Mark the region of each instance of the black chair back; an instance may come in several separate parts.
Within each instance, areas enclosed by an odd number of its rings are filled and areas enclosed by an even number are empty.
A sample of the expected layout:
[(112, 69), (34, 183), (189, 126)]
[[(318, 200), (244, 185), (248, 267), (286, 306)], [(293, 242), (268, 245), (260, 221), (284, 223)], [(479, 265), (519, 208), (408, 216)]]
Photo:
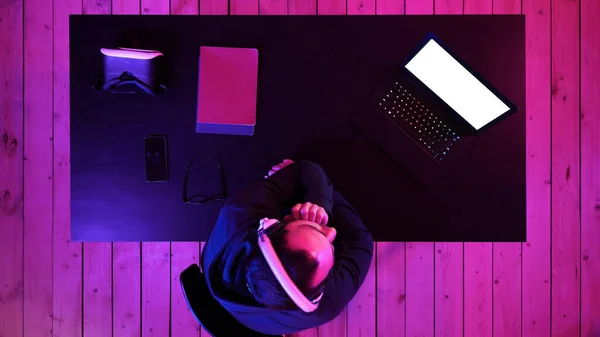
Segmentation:
[(219, 303), (212, 295), (209, 289), (204, 276), (197, 264), (192, 264), (180, 274), (180, 282), (183, 293), (189, 308), (201, 326), (213, 337), (281, 337), (281, 335), (266, 335), (250, 329), (240, 323), (223, 307)]

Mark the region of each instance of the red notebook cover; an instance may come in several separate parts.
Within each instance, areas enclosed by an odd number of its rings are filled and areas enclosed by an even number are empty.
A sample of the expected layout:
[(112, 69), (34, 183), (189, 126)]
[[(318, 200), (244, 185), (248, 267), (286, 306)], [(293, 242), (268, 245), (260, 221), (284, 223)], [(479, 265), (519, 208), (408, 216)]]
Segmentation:
[(197, 124), (196, 131), (200, 133), (214, 133), (252, 135), (256, 119), (257, 84), (258, 80), (258, 50), (249, 48), (200, 47), (199, 81), (198, 92)]

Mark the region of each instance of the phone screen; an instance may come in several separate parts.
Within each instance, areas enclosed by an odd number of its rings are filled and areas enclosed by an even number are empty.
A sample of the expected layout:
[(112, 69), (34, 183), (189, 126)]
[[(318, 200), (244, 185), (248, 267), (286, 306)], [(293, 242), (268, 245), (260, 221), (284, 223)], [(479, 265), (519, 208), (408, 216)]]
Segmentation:
[(149, 136), (145, 138), (145, 142), (144, 146), (145, 156), (146, 180), (148, 182), (164, 182), (168, 180), (168, 167), (167, 144), (167, 140), (165, 136)]

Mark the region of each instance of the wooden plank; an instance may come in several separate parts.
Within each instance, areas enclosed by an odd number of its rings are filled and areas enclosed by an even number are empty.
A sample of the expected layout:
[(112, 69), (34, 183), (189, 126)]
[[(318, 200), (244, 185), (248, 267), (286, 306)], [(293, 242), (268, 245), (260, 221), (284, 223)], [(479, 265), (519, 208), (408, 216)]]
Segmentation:
[[(522, 332), (521, 327), (521, 300), (522, 296), (521, 291), (521, 283), (522, 279), (521, 270), (521, 243), (511, 242), (513, 243), (494, 243), (492, 248), (493, 256), (493, 302), (493, 330), (494, 336), (521, 336)], [(492, 12), (495, 14), (521, 14), (521, 0), (494, 0), (492, 3)]]
[[(418, 336), (427, 337), (434, 336), (434, 242), (406, 242), (406, 336)], [(411, 15), (428, 14), (434, 14), (434, 0), (405, 0), (405, 14)]]
[[(406, 332), (406, 244), (402, 242), (378, 242), (375, 247), (377, 256), (376, 261), (376, 325), (377, 336), (384, 337), (404, 337)], [(404, 0), (377, 0), (375, 10), (377, 15), (385, 15), (404, 14)]]
[[(462, 336), (464, 329), (464, 295), (463, 291), (464, 283), (464, 274), (463, 270), (464, 266), (464, 244), (456, 242), (439, 242), (435, 244), (435, 285), (434, 314), (435, 336)], [(463, 0), (439, 0), (435, 2), (435, 14), (449, 15), (450, 14), (463, 14)]]
[(526, 93), (527, 137), (527, 241), (522, 247), (522, 336), (550, 336), (550, 230), (550, 107), (550, 48), (550, 0), (523, 1), (523, 12), (526, 16), (526, 58), (527, 78)]
[(435, 14), (442, 14), (446, 15), (453, 14), (463, 14), (463, 0), (435, 0)]
[[(53, 124), (52, 113), (52, 86), (53, 62), (51, 57), (53, 46), (53, 32), (52, 1), (38, 0), (30, 0), (25, 7), (24, 48), (24, 158), (24, 298), (24, 336), (52, 337), (52, 282), (40, 282), (40, 280), (52, 280), (52, 257), (52, 192), (52, 128)], [(6, 32), (1, 22), (0, 31)], [(4, 224), (4, 220), (0, 215), (0, 222)], [(7, 45), (3, 41), (0, 45)]]
[[(371, 336), (375, 336), (377, 327), (376, 312), (376, 269), (377, 263), (376, 258), (377, 254), (377, 242), (374, 247), (373, 259), (369, 269), (368, 274), (363, 284), (357, 293), (347, 306), (347, 337)], [(375, 0), (347, 0), (347, 15), (371, 15), (375, 14)]]
[[(141, 14), (141, 4), (140, 0), (112, 0), (112, 15), (118, 14), (131, 15)], [(183, 0), (181, 1), (188, 2), (190, 1)]]
[(141, 337), (141, 244), (136, 242), (124, 243), (118, 243), (114, 242), (113, 248), (113, 337)]
[(53, 83), (54, 93), (53, 101), (54, 135), (54, 156), (53, 205), (54, 209), (53, 228), (54, 251), (53, 276), (53, 335), (58, 336), (70, 336), (74, 337), (82, 335), (82, 309), (82, 244), (70, 242), (70, 141), (69, 137), (70, 120), (69, 25), (69, 14), (82, 14), (82, 2), (73, 0), (54, 0), (54, 79)]
[(264, 15), (288, 15), (288, 4), (287, 0), (259, 0), (259, 14)]
[(299, 332), (284, 336), (287, 337), (316, 337), (318, 336), (318, 332), (317, 328), (312, 328), (314, 329), (309, 329)]
[(171, 0), (170, 3), (171, 8), (170, 15), (197, 15), (199, 12), (199, 0)]
[[(202, 272), (203, 272), (202, 263), (201, 264), (202, 253), (206, 242), (200, 242), (199, 249), (199, 265)], [(200, 333), (201, 337), (213, 337), (207, 332), (206, 332), (200, 325)]]
[(23, 3), (18, 1), (0, 4), (0, 70), (0, 118), (0, 257), (0, 315), (0, 336), (23, 337), (23, 308), (24, 304), (23, 295), (23, 255), (24, 235), (23, 228), (24, 224), (23, 203), (23, 136), (23, 58), (24, 54), (23, 37)]
[(370, 15), (375, 14), (376, 8), (375, 0), (347, 0), (347, 15), (358, 15), (363, 14)]
[[(334, 319), (318, 327), (318, 335), (321, 337), (347, 337), (347, 323), (348, 311), (347, 307)], [(317, 0), (317, 14), (322, 15), (345, 15), (347, 10), (346, 7), (346, 0)]]
[[(158, 337), (169, 336), (171, 328), (170, 323), (170, 296), (171, 292), (170, 275), (171, 261), (170, 257), (171, 253), (171, 246), (169, 242), (142, 242), (141, 253), (142, 258), (141, 263), (141, 315), (142, 337)], [(142, 15), (168, 15), (170, 12), (170, 0), (142, 0)]]
[(82, 14), (97, 14), (95, 15), (102, 14), (109, 15), (112, 11), (111, 7), (112, 5), (111, 0), (82, 0)]
[(377, 288), (376, 283), (377, 249), (377, 242), (375, 244), (372, 261), (366, 278), (360, 289), (347, 306), (347, 337), (376, 336), (377, 321), (376, 316), (376, 301), (377, 297), (376, 292)]
[(430, 242), (406, 242), (406, 336), (418, 336), (427, 337), (434, 336), (434, 244)]
[[(196, 242), (172, 242), (171, 248), (171, 336), (186, 337), (197, 337), (201, 336), (201, 327), (191, 312), (183, 295), (180, 284), (180, 273), (192, 264), (200, 264), (199, 258), (201, 251), (200, 243)], [(216, 14), (227, 14), (228, 6), (227, 0), (222, 0), (220, 5), (216, 1), (198, 0), (188, 2), (185, 0), (171, 0), (171, 15), (197, 15), (199, 12), (203, 14), (213, 14), (212, 11)], [(225, 9), (225, 13), (218, 13), (223, 11), (223, 6)]]
[(347, 323), (348, 311), (347, 306), (335, 319), (318, 327), (318, 336), (325, 337), (347, 337)]
[[(492, 243), (468, 243), (464, 243), (464, 318), (464, 337), (491, 337), (493, 332), (492, 311)], [(492, 0), (464, 0), (463, 7), (464, 14), (492, 14)]]
[(253, 15), (258, 14), (258, 0), (230, 0), (230, 14), (235, 15)]
[(405, 13), (415, 15), (429, 15), (434, 13), (434, 0), (405, 0)]
[[(141, 243), (137, 242), (114, 242), (112, 248), (113, 260), (112, 264), (113, 302), (112, 310), (113, 320), (112, 329), (113, 337), (141, 337)], [(112, 15), (139, 15), (141, 12), (141, 4), (140, 0), (112, 0)]]
[[(228, 15), (228, 0), (197, 0), (199, 3), (199, 14), (204, 15)], [(198, 11), (196, 11), (188, 14), (198, 14)]]
[[(108, 242), (83, 243), (83, 333), (84, 337), (98, 337), (109, 336), (112, 332), (112, 244)], [(82, 14), (111, 14), (111, 0), (83, 0)]]
[(170, 280), (170, 243), (166, 242), (142, 242), (142, 249), (142, 337), (157, 337), (168, 336), (170, 331), (170, 293), (171, 289)]
[(453, 242), (439, 242), (435, 244), (435, 302), (434, 306), (435, 310), (435, 336), (463, 336), (463, 288), (464, 284), (463, 279), (463, 243)]
[(289, 12), (290, 15), (315, 15), (317, 12), (317, 0), (288, 0)]
[(98, 242), (93, 243), (85, 243), (83, 250), (83, 333), (84, 337), (101, 337), (112, 335), (113, 318), (112, 305), (112, 243)]
[(552, 190), (551, 194), (552, 204), (552, 234), (551, 238), (552, 250), (551, 261), (552, 265), (551, 294), (552, 301), (551, 330), (553, 336), (578, 336), (580, 332), (580, 296), (575, 295), (580, 293), (580, 248), (581, 244), (580, 209), (580, 142), (579, 128), (580, 124), (579, 97), (579, 0), (570, 1), (552, 0), (551, 17), (552, 93)]
[(464, 0), (464, 14), (492, 14), (493, 6), (493, 0)]
[[(433, 242), (406, 242), (406, 336), (421, 336), (426, 337), (434, 335), (435, 324), (434, 317), (434, 250), (434, 246)], [(406, 14), (413, 15), (434, 14), (434, 3), (432, 0), (405, 0), (405, 8)]]
[(200, 337), (200, 327), (194, 316), (190, 311), (181, 289), (179, 276), (182, 271), (192, 264), (199, 264), (200, 243), (196, 242), (173, 242), (171, 245), (171, 330), (171, 336), (186, 337)]
[(346, 0), (317, 0), (317, 13), (320, 15), (343, 15), (347, 13), (347, 9)]
[(592, 0), (581, 0), (581, 7), (581, 151), (581, 188), (582, 250), (581, 311), (581, 330), (582, 336), (600, 336), (600, 248), (596, 239), (600, 237), (600, 165), (598, 158), (600, 151), (600, 118), (598, 109), (600, 105), (599, 95), (600, 91), (600, 39), (598, 35), (600, 31), (600, 2)]
[(492, 337), (492, 244), (488, 243), (466, 243), (464, 247), (464, 318), (464, 337)]
[(521, 14), (522, 4), (522, 0), (492, 0), (492, 13), (495, 14)]
[(227, 0), (199, 0), (200, 6), (199, 13), (203, 15), (228, 15), (229, 8), (228, 7), (229, 5)]
[(493, 305), (493, 336), (521, 336), (521, 243), (493, 243), (493, 297), (492, 301)]
[(168, 15), (170, 12), (170, 4), (169, 0), (141, 0), (142, 14), (151, 15)]
[(377, 264), (376, 268), (377, 274), (377, 336), (382, 337), (405, 337), (406, 315), (406, 285), (405, 270), (406, 264), (405, 247), (405, 243), (395, 242), (379, 242), (376, 244), (377, 252)]
[(405, 4), (404, 0), (376, 0), (376, 13), (379, 15), (391, 15), (404, 14), (404, 10)]
[(522, 8), (522, 0), (493, 0), (493, 6), (492, 10), (493, 14), (521, 14)]
[[(408, 242), (406, 245), (406, 336), (434, 336), (434, 244), (429, 242)], [(433, 14), (434, 10), (434, 2), (430, 0), (405, 0), (405, 13), (410, 15), (429, 14)]]
[[(203, 270), (201, 262), (202, 253), (206, 242), (200, 242), (199, 251), (199, 265), (202, 272), (203, 272)], [(201, 327), (200, 328), (200, 333), (201, 337), (213, 337)]]
[[(288, 0), (289, 15), (317, 15), (317, 7), (316, 9), (317, 1), (315, 0)], [(290, 337), (318, 337), (318, 327), (305, 330), (298, 333), (291, 334)]]

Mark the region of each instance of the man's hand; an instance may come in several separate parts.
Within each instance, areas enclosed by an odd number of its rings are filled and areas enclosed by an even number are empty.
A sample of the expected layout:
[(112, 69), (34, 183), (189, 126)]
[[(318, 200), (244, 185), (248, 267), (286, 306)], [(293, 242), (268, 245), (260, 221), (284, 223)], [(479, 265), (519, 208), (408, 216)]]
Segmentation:
[(328, 217), (327, 213), (324, 208), (308, 202), (302, 204), (298, 203), (291, 209), (291, 215), (286, 215), (284, 218), (284, 222), (288, 222), (296, 220), (305, 220), (309, 221), (314, 222), (322, 226), (327, 225), (328, 221)]
[(284, 159), (282, 162), (272, 167), (273, 168), (269, 171), (267, 176), (264, 177), (266, 178), (272, 175), (278, 171), (293, 163), (293, 161), (289, 159)]

